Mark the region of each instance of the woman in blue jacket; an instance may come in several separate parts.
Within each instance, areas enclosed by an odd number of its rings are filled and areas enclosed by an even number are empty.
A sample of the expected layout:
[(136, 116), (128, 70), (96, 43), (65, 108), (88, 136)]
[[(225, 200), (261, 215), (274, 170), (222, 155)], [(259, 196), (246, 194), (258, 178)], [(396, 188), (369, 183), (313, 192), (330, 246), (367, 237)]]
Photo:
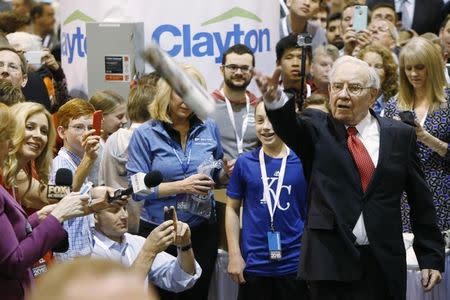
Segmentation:
[[(128, 176), (134, 175), (139, 172), (147, 173), (156, 169), (163, 174), (164, 181), (156, 188), (152, 189), (148, 196), (134, 196), (136, 201), (145, 201), (140, 220), (139, 234), (145, 237), (157, 226), (164, 221), (163, 206), (172, 206), (177, 207), (178, 219), (189, 224), (192, 232), (192, 246), (197, 260), (202, 268), (202, 276), (193, 288), (182, 293), (182, 299), (207, 299), (209, 285), (217, 253), (217, 240), (214, 204), (211, 191), (218, 180), (219, 169), (207, 174), (199, 173), (199, 166), (204, 165), (205, 161), (222, 160), (223, 154), (218, 128), (212, 119), (200, 120), (176, 93), (164, 79), (160, 79), (157, 84), (155, 99), (148, 108), (152, 119), (139, 127), (134, 132), (129, 145), (129, 160), (127, 164)], [(201, 85), (206, 88), (205, 80), (201, 74), (191, 66), (183, 65), (183, 70)], [(210, 206), (211, 210), (197, 210), (189, 204), (199, 203), (199, 198), (205, 208)], [(168, 252), (175, 255), (177, 251), (187, 250), (191, 245), (187, 245), (181, 249), (169, 248)], [(165, 291), (159, 291), (163, 299), (170, 299), (174, 295), (170, 295)]]

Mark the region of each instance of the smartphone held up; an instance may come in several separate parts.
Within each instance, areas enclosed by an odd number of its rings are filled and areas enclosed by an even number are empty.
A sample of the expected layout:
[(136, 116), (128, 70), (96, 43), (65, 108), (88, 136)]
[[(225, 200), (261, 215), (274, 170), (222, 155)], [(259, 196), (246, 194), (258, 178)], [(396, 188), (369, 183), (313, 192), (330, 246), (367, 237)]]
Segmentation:
[(356, 31), (354, 32), (359, 32), (367, 28), (368, 16), (368, 7), (363, 5), (356, 5), (354, 9), (353, 16), (353, 23), (352, 28)]
[(177, 220), (178, 222), (176, 210), (174, 206), (170, 206), (170, 207), (165, 206), (164, 209), (164, 221), (173, 220), (173, 224), (175, 233), (177, 233)]
[(94, 112), (93, 117), (93, 129), (95, 129), (95, 135), (101, 136), (102, 122), (103, 118), (103, 114), (102, 110), (98, 110)]

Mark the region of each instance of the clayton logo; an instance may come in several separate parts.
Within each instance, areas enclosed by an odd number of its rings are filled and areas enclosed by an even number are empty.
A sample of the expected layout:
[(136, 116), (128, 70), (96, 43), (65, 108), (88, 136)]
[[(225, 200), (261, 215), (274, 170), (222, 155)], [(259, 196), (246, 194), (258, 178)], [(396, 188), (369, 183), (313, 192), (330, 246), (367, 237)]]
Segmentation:
[[(73, 61), (75, 53), (80, 57), (85, 57), (87, 53), (86, 40), (86, 36), (81, 32), (81, 27), (77, 26), (74, 33), (61, 32), (61, 50), (62, 56), (67, 57), (68, 64), (71, 64)], [(75, 10), (63, 23), (64, 26), (75, 21), (90, 22), (94, 22), (96, 21), (79, 10)]]
[[(249, 47), (254, 53), (259, 52), (270, 51), (270, 31), (268, 28), (260, 29), (254, 29), (247, 31), (242, 30), (240, 23), (232, 24), (232, 30), (225, 32), (206, 32), (208, 31), (192, 32), (191, 24), (184, 24), (180, 27), (170, 24), (164, 24), (157, 27), (152, 34), (152, 39), (159, 44), (161, 40), (165, 40), (168, 36), (178, 38), (171, 48), (165, 50), (172, 56), (176, 56), (182, 52), (183, 56), (188, 57), (192, 56), (197, 57), (211, 56), (215, 57), (215, 63), (220, 63), (223, 52), (232, 45), (242, 43)], [(203, 26), (225, 21), (234, 17), (246, 18), (261, 23), (262, 21), (258, 16), (248, 11), (238, 7), (234, 7), (226, 12), (201, 24)], [(214, 52), (217, 46), (218, 53)]]

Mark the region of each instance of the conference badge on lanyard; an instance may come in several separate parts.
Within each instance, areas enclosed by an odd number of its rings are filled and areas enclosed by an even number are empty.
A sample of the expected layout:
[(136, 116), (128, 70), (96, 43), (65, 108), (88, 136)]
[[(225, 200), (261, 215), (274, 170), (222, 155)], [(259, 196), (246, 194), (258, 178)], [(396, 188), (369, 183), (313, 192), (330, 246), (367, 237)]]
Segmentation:
[(280, 233), (277, 231), (268, 231), (267, 233), (268, 243), (270, 258), (272, 260), (281, 260), (282, 256), (281, 248)]
[(275, 230), (274, 223), (274, 217), (276, 209), (279, 203), (281, 193), (282, 185), (284, 180), (287, 158), (290, 151), (286, 145), (286, 154), (283, 158), (281, 163), (276, 190), (273, 203), (271, 199), (271, 193), (269, 190), (269, 186), (268, 179), (264, 157), (264, 153), (261, 147), (259, 154), (259, 159), (261, 172), (261, 176), (263, 184), (263, 197), (269, 211), (270, 219), (270, 228), (267, 233), (269, 256), (271, 260), (281, 260), (282, 256), (280, 232)]

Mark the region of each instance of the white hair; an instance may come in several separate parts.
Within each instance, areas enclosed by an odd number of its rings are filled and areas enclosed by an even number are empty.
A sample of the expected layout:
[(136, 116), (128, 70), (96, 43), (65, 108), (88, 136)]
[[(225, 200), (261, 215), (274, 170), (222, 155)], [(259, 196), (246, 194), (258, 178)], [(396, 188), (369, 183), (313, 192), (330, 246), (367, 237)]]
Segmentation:
[[(331, 83), (332, 82), (336, 71), (340, 66), (344, 64), (349, 63), (360, 66), (366, 70), (368, 77), (367, 87), (375, 88), (376, 89), (380, 89), (380, 79), (374, 68), (370, 67), (367, 63), (357, 58), (350, 56), (346, 55), (337, 59), (334, 63), (329, 73), (329, 78)], [(348, 72), (352, 72), (352, 70), (348, 70)]]
[(38, 51), (42, 49), (42, 38), (36, 35), (25, 32), (16, 32), (8, 34), (6, 36), (10, 45), (17, 50), (25, 51)]

